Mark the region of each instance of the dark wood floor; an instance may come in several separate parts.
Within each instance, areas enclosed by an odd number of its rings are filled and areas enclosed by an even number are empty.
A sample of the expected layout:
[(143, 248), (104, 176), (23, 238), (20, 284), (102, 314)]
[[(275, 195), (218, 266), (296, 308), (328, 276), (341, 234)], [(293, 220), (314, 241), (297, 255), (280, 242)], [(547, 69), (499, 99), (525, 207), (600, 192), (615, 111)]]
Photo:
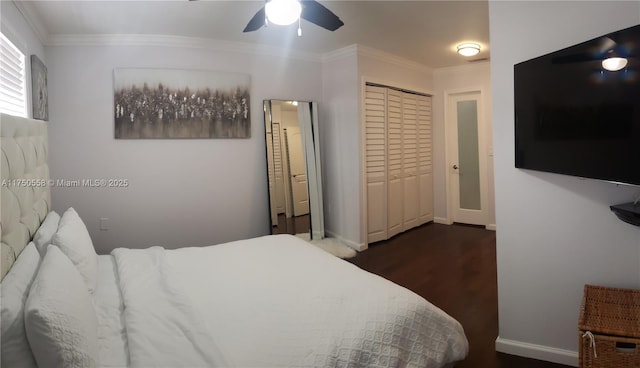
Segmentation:
[(495, 341), (498, 334), (498, 319), (495, 232), (472, 226), (455, 225), (427, 224), (399, 235), (387, 241), (375, 243), (366, 251), (359, 253), (351, 262), (368, 271), (380, 275), (417, 293), (455, 318), (463, 325), (470, 345), (470, 351), (467, 359), (457, 364), (455, 368), (560, 368), (566, 366), (508, 355), (495, 352)]
[(299, 216), (295, 216), (288, 218), (283, 214), (278, 214), (277, 219), (279, 224), (272, 226), (272, 234), (291, 234), (310, 233), (310, 218), (309, 214)]

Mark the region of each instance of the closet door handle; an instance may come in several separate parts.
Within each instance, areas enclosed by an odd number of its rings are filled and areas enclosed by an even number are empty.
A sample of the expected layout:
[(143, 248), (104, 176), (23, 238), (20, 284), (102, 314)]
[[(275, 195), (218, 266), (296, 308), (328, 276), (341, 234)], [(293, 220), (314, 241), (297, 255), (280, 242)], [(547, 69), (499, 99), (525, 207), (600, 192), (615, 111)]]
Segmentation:
[(458, 170), (458, 166), (455, 164), (454, 163), (453, 168), (454, 170)]

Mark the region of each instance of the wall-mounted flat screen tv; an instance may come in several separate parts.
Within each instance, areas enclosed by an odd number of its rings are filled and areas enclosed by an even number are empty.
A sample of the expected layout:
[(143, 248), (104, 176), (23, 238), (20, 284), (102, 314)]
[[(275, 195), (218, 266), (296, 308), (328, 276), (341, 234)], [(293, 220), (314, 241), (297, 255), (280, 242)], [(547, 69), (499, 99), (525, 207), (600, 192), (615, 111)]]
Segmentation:
[(515, 99), (515, 167), (630, 184), (640, 185), (640, 24), (633, 27), (614, 32), (567, 48), (514, 65)]

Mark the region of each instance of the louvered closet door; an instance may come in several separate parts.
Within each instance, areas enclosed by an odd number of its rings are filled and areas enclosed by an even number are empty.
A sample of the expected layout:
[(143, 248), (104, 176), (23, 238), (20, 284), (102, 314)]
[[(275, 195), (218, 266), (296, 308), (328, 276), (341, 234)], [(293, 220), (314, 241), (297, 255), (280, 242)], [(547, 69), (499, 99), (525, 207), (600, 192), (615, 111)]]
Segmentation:
[(387, 165), (388, 182), (387, 189), (387, 234), (389, 238), (401, 232), (403, 223), (403, 209), (404, 205), (403, 196), (403, 157), (402, 114), (402, 92), (390, 89), (387, 89), (387, 156), (388, 154)]
[(403, 232), (418, 225), (419, 200), (418, 191), (418, 140), (417, 117), (417, 106), (416, 95), (407, 93), (403, 93), (402, 98), (402, 140), (403, 158), (402, 162), (403, 184), (403, 197), (404, 201), (403, 216)]
[[(286, 206), (285, 197), (285, 186), (284, 177), (283, 160), (280, 123), (273, 122), (272, 126), (273, 144), (274, 179), (275, 191), (276, 200), (275, 201), (277, 215), (286, 213), (285, 204)], [(276, 220), (275, 224), (277, 224)]]
[(385, 127), (386, 111), (386, 89), (372, 86), (366, 86), (365, 95), (366, 169), (367, 191), (367, 217), (368, 239), (369, 243), (387, 239), (387, 214), (386, 191), (387, 178), (386, 173), (386, 131)]
[[(277, 226), (277, 213), (276, 198), (274, 190), (275, 188), (275, 173), (273, 165), (269, 164), (267, 165), (268, 171), (268, 179), (270, 212), (271, 226)], [(273, 163), (273, 137), (272, 132), (268, 130), (266, 134), (267, 162)], [(266, 128), (271, 130), (271, 128), (267, 123)]]
[(431, 96), (417, 96), (417, 117), (418, 139), (418, 173), (419, 211), (418, 224), (420, 225), (433, 220), (433, 182), (432, 159), (432, 133), (431, 110)]

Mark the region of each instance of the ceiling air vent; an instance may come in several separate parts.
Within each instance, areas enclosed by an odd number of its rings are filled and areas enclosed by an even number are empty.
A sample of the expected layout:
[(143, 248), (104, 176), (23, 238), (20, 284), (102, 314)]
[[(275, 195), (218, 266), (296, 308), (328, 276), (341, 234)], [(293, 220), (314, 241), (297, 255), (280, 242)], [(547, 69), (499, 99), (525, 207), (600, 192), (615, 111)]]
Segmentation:
[(471, 60), (466, 60), (470, 63), (472, 63), (484, 61), (489, 61), (490, 59), (489, 57), (485, 57), (483, 58), (479, 58)]

